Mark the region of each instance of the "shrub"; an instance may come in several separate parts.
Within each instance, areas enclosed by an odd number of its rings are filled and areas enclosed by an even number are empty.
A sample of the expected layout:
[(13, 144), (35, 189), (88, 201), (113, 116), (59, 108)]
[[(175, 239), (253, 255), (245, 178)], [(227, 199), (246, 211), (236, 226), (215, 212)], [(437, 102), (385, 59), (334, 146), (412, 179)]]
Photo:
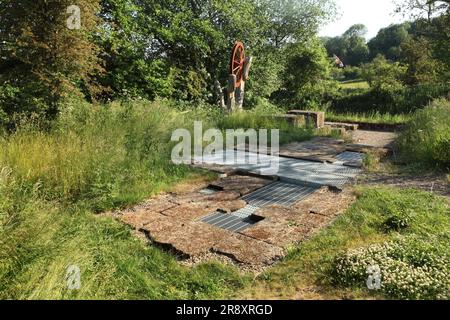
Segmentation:
[(353, 80), (360, 79), (361, 77), (361, 68), (354, 66), (347, 66), (343, 69), (343, 73), (345, 80)]
[(407, 68), (403, 66), (396, 62), (394, 63), (389, 62), (383, 55), (379, 55), (371, 62), (363, 65), (361, 74), (363, 79), (367, 81), (371, 87), (378, 89), (403, 89), (403, 80), (405, 77)]
[(418, 162), (426, 165), (439, 166), (448, 169), (450, 168), (450, 101), (442, 99), (435, 101), (424, 109), (416, 112), (406, 128), (399, 138), (399, 147), (403, 158), (410, 162)]
[(336, 283), (345, 286), (359, 286), (366, 287), (368, 278), (368, 268), (376, 266), (380, 268), (381, 291), (390, 297), (401, 299), (450, 299), (449, 287), (450, 271), (450, 260), (448, 244), (448, 239), (441, 241), (436, 237), (430, 235), (426, 240), (415, 236), (400, 238), (381, 244), (350, 250), (337, 256), (333, 264), (332, 275)]

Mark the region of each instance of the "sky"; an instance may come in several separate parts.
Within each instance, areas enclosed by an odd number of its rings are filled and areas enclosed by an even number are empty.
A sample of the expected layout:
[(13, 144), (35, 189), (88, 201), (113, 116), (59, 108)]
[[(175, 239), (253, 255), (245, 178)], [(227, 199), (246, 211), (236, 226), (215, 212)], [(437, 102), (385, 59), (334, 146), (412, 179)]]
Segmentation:
[(336, 20), (328, 25), (323, 27), (320, 31), (320, 36), (329, 36), (333, 37), (342, 35), (349, 27), (355, 24), (361, 23), (367, 26), (368, 30), (367, 38), (370, 39), (376, 36), (376, 35), (380, 29), (389, 26), (390, 24), (403, 22), (406, 19), (399, 15), (394, 15), (395, 6), (393, 0), (335, 0), (338, 6), (339, 14)]

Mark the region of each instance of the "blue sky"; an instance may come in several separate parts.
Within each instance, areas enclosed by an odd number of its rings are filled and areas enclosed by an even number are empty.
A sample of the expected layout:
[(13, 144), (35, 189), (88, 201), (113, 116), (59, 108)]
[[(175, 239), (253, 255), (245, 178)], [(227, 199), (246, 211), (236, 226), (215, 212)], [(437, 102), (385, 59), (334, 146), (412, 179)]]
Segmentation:
[(321, 36), (337, 36), (343, 33), (351, 26), (358, 23), (362, 23), (366, 25), (369, 31), (367, 37), (369, 39), (375, 36), (379, 30), (393, 23), (399, 23), (405, 20), (401, 15), (394, 15), (395, 4), (393, 0), (335, 0), (338, 6), (339, 14), (335, 22), (321, 28), (320, 33)]

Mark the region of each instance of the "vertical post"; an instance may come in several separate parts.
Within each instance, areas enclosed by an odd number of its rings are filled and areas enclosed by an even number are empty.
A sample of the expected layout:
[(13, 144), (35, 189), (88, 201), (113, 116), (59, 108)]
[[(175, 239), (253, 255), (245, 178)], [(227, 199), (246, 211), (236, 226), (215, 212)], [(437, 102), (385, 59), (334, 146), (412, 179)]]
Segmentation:
[(245, 82), (249, 79), (249, 75), (250, 69), (252, 65), (253, 59), (253, 57), (247, 57), (245, 60), (244, 65), (243, 76), (240, 87), (236, 89), (236, 109), (238, 110), (242, 110), (243, 108), (244, 99), (245, 93)]
[(218, 99), (217, 101), (219, 105), (222, 109), (226, 109), (224, 94), (221, 86), (219, 81), (216, 79), (214, 83), (215, 88)]
[(232, 74), (230, 74), (229, 77), (227, 90), (228, 94), (227, 104), (227, 108), (229, 112), (233, 112), (235, 110), (236, 104), (236, 99), (235, 94), (236, 90), (235, 85), (236, 87), (236, 75)]

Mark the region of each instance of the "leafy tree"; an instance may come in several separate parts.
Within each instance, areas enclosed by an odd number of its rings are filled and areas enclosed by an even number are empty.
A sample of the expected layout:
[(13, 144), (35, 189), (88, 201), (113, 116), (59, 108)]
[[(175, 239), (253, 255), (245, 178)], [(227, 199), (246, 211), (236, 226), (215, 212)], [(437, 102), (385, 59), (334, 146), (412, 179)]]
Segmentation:
[(399, 89), (403, 88), (403, 81), (405, 77), (406, 71), (406, 67), (397, 62), (389, 62), (383, 55), (378, 55), (373, 61), (362, 66), (362, 78), (366, 80), (372, 88), (379, 90), (388, 89)]
[(367, 33), (367, 28), (361, 24), (357, 24), (350, 27), (343, 35), (339, 37), (335, 37), (328, 40), (325, 45), (330, 56), (336, 54), (346, 65), (357, 66), (364, 62), (368, 61), (369, 53), (369, 49), (366, 42), (365, 36)]
[(168, 62), (160, 57), (160, 52), (151, 49), (155, 39), (145, 26), (146, 18), (139, 1), (131, 0), (101, 0), (101, 15), (103, 22), (102, 31), (95, 40), (102, 49), (101, 56), (104, 60), (107, 73), (97, 80), (110, 90), (103, 92), (103, 98), (138, 97), (153, 99), (157, 96), (168, 97), (173, 93), (173, 81)]
[(405, 23), (392, 25), (386, 28), (381, 29), (376, 36), (368, 42), (368, 46), (370, 51), (370, 56), (372, 59), (381, 54), (385, 56), (389, 60), (397, 61), (400, 59), (401, 51), (401, 45), (410, 38), (411, 23), (407, 22)]
[(328, 59), (326, 50), (321, 42), (317, 39), (312, 39), (306, 44), (292, 44), (286, 48), (286, 55), (288, 58), (283, 75), (283, 88), (274, 95), (278, 101), (286, 105), (291, 105), (295, 104), (302, 108), (315, 108), (325, 103), (337, 88), (336, 83), (332, 78), (332, 62)]
[(406, 75), (406, 83), (409, 85), (413, 85), (431, 83), (438, 83), (443, 75), (445, 68), (443, 63), (433, 57), (432, 46), (429, 40), (423, 37), (416, 39), (410, 39), (402, 44), (402, 60), (406, 63), (408, 67)]
[(3, 85), (3, 109), (9, 114), (19, 113), (23, 111), (36, 112), (48, 106), (47, 115), (56, 115), (59, 101), (80, 89), (90, 97), (97, 92), (97, 86), (92, 80), (94, 75), (101, 72), (100, 62), (97, 56), (98, 48), (91, 40), (90, 35), (100, 21), (96, 15), (99, 10), (99, 3), (95, 0), (82, 0), (76, 1), (80, 10), (81, 29), (69, 29), (67, 19), (71, 17), (66, 10), (74, 2), (67, 0), (53, 0), (43, 1), (21, 0), (3, 0), (0, 9), (0, 81)]
[(450, 70), (450, 1), (446, 0), (442, 1), (436, 0), (403, 0), (397, 2), (397, 12), (405, 14), (409, 14), (412, 18), (416, 20), (414, 26), (416, 30), (415, 37), (426, 37), (430, 42), (434, 58), (440, 61), (446, 65), (446, 80), (450, 79), (449, 68)]

